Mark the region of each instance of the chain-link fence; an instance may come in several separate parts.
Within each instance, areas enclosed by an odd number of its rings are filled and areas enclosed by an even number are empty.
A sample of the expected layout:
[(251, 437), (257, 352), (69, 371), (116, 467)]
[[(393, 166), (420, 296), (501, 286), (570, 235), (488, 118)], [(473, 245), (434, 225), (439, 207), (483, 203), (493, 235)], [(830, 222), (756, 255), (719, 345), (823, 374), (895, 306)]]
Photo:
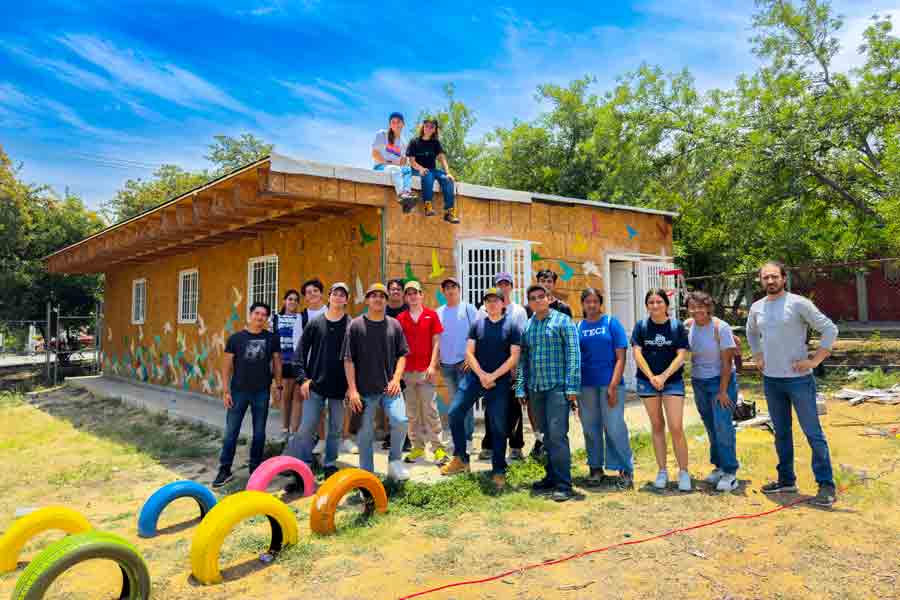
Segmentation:
[(0, 320), (0, 386), (8, 387), (26, 381), (42, 380), (49, 384), (57, 384), (67, 376), (96, 374), (100, 372), (101, 359), (100, 336), (102, 325), (101, 305), (90, 315), (73, 315), (61, 314), (60, 308), (47, 304), (47, 318), (43, 320)]
[[(787, 290), (810, 298), (831, 320), (848, 324), (860, 330), (900, 330), (900, 258), (886, 258), (860, 261), (787, 267)], [(741, 326), (745, 323), (750, 304), (765, 295), (759, 283), (757, 271), (739, 273), (684, 277), (684, 291), (701, 290), (710, 294), (716, 302), (717, 315), (733, 325)]]

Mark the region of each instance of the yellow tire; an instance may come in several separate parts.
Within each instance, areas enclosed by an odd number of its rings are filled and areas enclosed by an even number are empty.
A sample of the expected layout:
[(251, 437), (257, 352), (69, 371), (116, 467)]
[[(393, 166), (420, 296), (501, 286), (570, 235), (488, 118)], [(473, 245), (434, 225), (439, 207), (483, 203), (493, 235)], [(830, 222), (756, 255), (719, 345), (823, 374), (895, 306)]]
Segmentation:
[(19, 554), (27, 542), (36, 536), (46, 531), (55, 530), (61, 530), (69, 534), (75, 534), (90, 531), (92, 527), (86, 518), (80, 512), (61, 506), (49, 506), (35, 511), (15, 520), (0, 539), (0, 573), (12, 572), (17, 568)]
[(343, 497), (354, 489), (359, 489), (365, 498), (365, 511), (368, 516), (376, 512), (382, 514), (387, 512), (388, 505), (387, 496), (382, 482), (373, 474), (362, 469), (354, 468), (348, 468), (340, 471), (330, 477), (318, 490), (313, 499), (310, 515), (310, 529), (318, 534), (327, 535), (335, 532), (335, 514), (338, 505)]
[(285, 503), (268, 493), (256, 491), (242, 491), (227, 497), (214, 506), (205, 516), (195, 532), (191, 548), (191, 564), (194, 577), (200, 582), (207, 585), (221, 582), (222, 578), (218, 564), (220, 550), (225, 538), (241, 522), (252, 517), (262, 515), (267, 517), (271, 525), (272, 535), (269, 553), (275, 555), (285, 546), (296, 544), (298, 540), (298, 527), (294, 515)]

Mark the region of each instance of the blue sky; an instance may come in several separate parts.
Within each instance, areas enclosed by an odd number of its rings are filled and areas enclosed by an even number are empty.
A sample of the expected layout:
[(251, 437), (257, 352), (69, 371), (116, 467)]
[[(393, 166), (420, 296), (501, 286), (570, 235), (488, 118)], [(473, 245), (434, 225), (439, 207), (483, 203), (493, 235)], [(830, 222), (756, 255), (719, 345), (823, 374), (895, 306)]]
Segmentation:
[[(703, 89), (729, 85), (737, 74), (756, 67), (747, 39), (753, 6), (750, 0), (640, 0), (632, 2), (536, 2), (519, 0), (506, 4), (475, 2), (427, 2), (418, 10), (412, 2), (321, 2), (314, 0), (253, 0), (246, 2), (67, 2), (7, 3), (0, 30), (0, 143), (12, 158), (23, 163), (23, 178), (61, 190), (67, 186), (95, 209), (129, 178), (148, 177), (159, 164), (172, 163), (189, 168), (207, 167), (203, 156), (213, 135), (249, 132), (276, 144), (276, 150), (289, 156), (367, 167), (370, 140), (392, 109), (414, 116), (421, 109), (441, 105), (443, 84), (455, 83), (458, 97), (474, 109), (478, 120), (474, 135), (535, 116), (542, 108), (533, 100), (536, 85), (547, 82), (564, 83), (588, 73), (597, 76), (596, 92), (607, 90), (617, 76), (647, 61), (672, 72), (688, 66)], [(834, 5), (847, 18), (839, 66), (858, 64), (855, 49), (870, 14), (891, 12), (899, 25), (900, 15), (895, 0), (838, 1)]]

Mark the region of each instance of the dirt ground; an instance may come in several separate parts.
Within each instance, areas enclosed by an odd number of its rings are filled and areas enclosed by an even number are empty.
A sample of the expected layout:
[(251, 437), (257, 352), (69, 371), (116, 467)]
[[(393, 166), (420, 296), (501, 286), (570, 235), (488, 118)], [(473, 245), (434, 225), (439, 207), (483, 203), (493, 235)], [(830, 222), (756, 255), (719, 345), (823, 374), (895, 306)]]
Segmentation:
[[(204, 588), (190, 577), (189, 553), (198, 510), (188, 499), (175, 502), (160, 518), (161, 534), (149, 540), (136, 537), (136, 519), (142, 503), (160, 485), (187, 477), (207, 484), (214, 475), (219, 439), (215, 434), (159, 418), (67, 388), (28, 395), (0, 394), (0, 530), (7, 528), (16, 509), (62, 503), (82, 511), (97, 528), (114, 532), (137, 544), (150, 568), (154, 599), (309, 598), (349, 599), (400, 598), (433, 586), (490, 575), (606, 545), (642, 538), (717, 518), (767, 511), (800, 496), (765, 497), (757, 489), (774, 475), (776, 458), (770, 432), (751, 429), (738, 433), (741, 487), (733, 494), (713, 494), (701, 482), (691, 494), (650, 492), (645, 486), (657, 468), (645, 442), (637, 452), (635, 491), (583, 490), (580, 499), (562, 505), (529, 494), (526, 481), (498, 496), (450, 498), (442, 510), (413, 510), (408, 503), (366, 523), (343, 518), (339, 534), (326, 538), (311, 535), (308, 525), (309, 499), (285, 498), (298, 517), (301, 542), (267, 565), (257, 559), (268, 543), (268, 523), (258, 518), (240, 525), (225, 542), (221, 562), (226, 582)], [(825, 424), (840, 491), (839, 503), (830, 511), (804, 504), (758, 519), (733, 521), (505, 577), (497, 581), (424, 595), (436, 599), (465, 599), (737, 598), (899, 598), (900, 584), (900, 438), (862, 437), (859, 422), (900, 422), (900, 406), (864, 405), (857, 407), (830, 400)], [(121, 577), (114, 565), (100, 561), (81, 564), (58, 581), (47, 598), (112, 598), (118, 595)], [(708, 472), (708, 443), (700, 430), (690, 430), (691, 472), (699, 480)], [(0, 596), (9, 596), (26, 561), (60, 533), (46, 533), (25, 547), (18, 572), (0, 576)], [(799, 485), (803, 493), (815, 493), (807, 446), (795, 423)], [(742, 384), (744, 395), (761, 403), (758, 383), (748, 379)]]

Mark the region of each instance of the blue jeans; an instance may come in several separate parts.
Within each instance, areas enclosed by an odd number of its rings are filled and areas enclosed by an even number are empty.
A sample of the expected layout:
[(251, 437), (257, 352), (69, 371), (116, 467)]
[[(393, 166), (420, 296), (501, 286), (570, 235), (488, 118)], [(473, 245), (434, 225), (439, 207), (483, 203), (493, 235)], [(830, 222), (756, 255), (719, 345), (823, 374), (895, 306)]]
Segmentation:
[(378, 164), (373, 167), (375, 171), (385, 171), (390, 175), (397, 195), (402, 193), (411, 191), (411, 183), (412, 171), (411, 167), (389, 164)]
[[(448, 399), (448, 410), (455, 400), (458, 389), (467, 372), (462, 370), (462, 363), (452, 364), (442, 364), (440, 366), (443, 379), (447, 387), (448, 391), (447, 395)], [(465, 416), (465, 438), (468, 442), (472, 440), (475, 426), (474, 409), (474, 403)]]
[(796, 478), (794, 467), (794, 453), (792, 429), (792, 407), (796, 411), (798, 420), (812, 451), (812, 469), (817, 482), (834, 485), (832, 470), (828, 446), (818, 418), (816, 403), (816, 382), (812, 374), (806, 376), (791, 378), (777, 378), (764, 376), (764, 390), (775, 433), (775, 443), (779, 461), (777, 469), (780, 483), (794, 485)]
[(392, 397), (383, 393), (362, 397), (364, 409), (362, 420), (358, 434), (358, 441), (360, 457), (360, 468), (374, 473), (374, 420), (377, 406), (381, 405), (388, 416), (390, 423), (390, 437), (391, 445), (389, 453), (389, 461), (393, 462), (401, 459), (408, 423), (402, 393)]
[[(438, 181), (443, 197), (443, 206), (444, 210), (448, 210), (454, 207), (455, 202), (454, 189), (454, 181), (449, 178), (443, 170), (439, 169), (431, 169), (423, 176), (421, 176), (421, 189), (423, 201), (431, 201), (433, 196), (434, 180)], [(414, 171), (413, 174), (419, 176), (418, 171)]]
[(571, 468), (571, 454), (568, 437), (570, 405), (561, 386), (550, 390), (540, 392), (528, 391), (530, 406), (535, 414), (535, 419), (538, 429), (544, 434), (544, 445), (548, 454), (548, 459), (546, 469), (546, 479), (555, 485), (556, 489), (568, 490), (572, 489)]
[(248, 407), (250, 408), (253, 426), (253, 431), (250, 452), (249, 467), (252, 472), (263, 460), (265, 444), (270, 392), (268, 388), (255, 392), (245, 392), (237, 391), (232, 388), (231, 393), (233, 404), (231, 408), (227, 409), (224, 439), (219, 461), (221, 467), (231, 468), (233, 462), (242, 423)]
[(328, 425), (324, 466), (336, 466), (343, 425), (343, 398), (325, 398), (310, 389), (309, 397), (303, 401), (302, 420), (299, 431), (300, 440), (299, 449), (300, 459), (311, 466), (313, 459), (314, 436), (318, 427), (322, 410), (324, 410), (326, 402), (328, 406)]
[(633, 473), (633, 459), (628, 428), (624, 416), (626, 389), (622, 386), (617, 386), (617, 403), (613, 408), (609, 408), (607, 386), (584, 386), (579, 401), (579, 406), (589, 466), (597, 469), (606, 468), (627, 473)]
[(485, 390), (475, 373), (470, 372), (465, 375), (453, 400), (449, 413), (450, 426), (454, 444), (454, 454), (468, 465), (469, 457), (466, 451), (466, 420), (478, 398), (483, 396), (485, 400), (485, 410), (486, 426), (491, 430), (492, 452), (492, 475), (503, 475), (507, 467), (506, 459), (507, 439), (507, 409), (511, 383), (509, 378), (498, 380), (493, 388)]
[(732, 403), (731, 407), (723, 408), (717, 398), (721, 380), (720, 376), (710, 378), (698, 379), (692, 378), (692, 385), (696, 407), (704, 423), (710, 442), (710, 462), (716, 467), (729, 474), (735, 474), (739, 466), (736, 451), (736, 433), (733, 420), (734, 405), (737, 401), (737, 383), (733, 372), (726, 392)]

